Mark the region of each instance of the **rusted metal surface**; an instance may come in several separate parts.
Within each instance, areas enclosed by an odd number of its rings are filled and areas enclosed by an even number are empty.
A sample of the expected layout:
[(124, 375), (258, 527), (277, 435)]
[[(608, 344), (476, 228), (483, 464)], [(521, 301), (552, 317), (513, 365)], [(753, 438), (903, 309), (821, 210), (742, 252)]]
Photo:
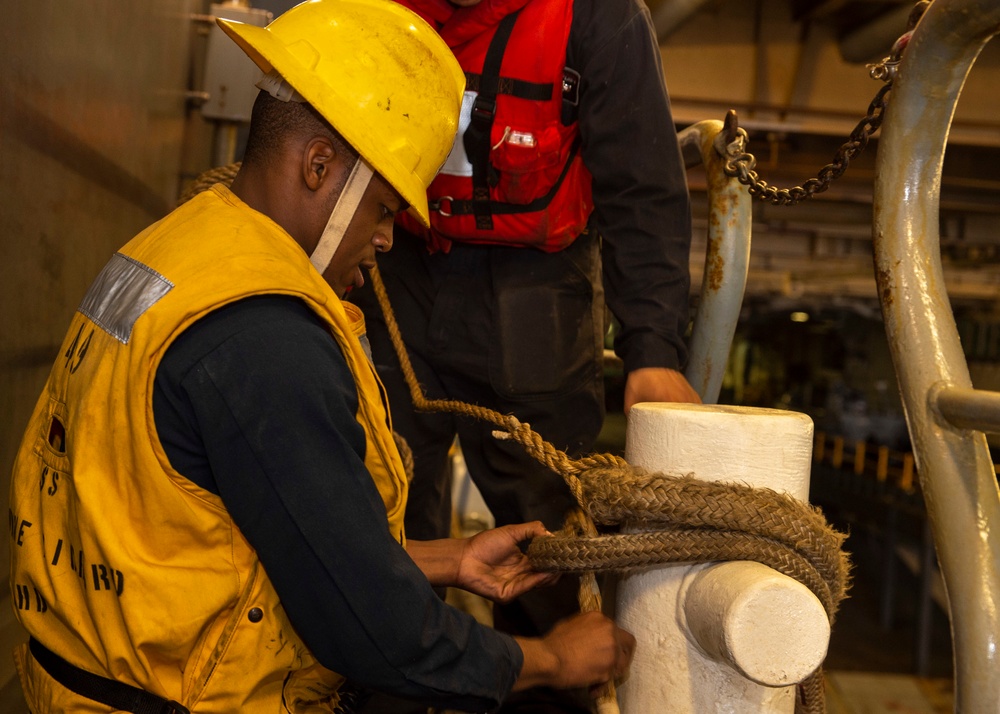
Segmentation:
[(697, 123), (683, 130), (678, 136), (686, 155), (693, 146), (699, 150), (707, 178), (709, 205), (708, 233), (705, 263), (699, 303), (690, 345), (690, 353), (685, 375), (704, 403), (714, 403), (718, 400), (730, 348), (741, 309), (747, 277), (751, 239), (751, 197), (748, 190), (734, 177), (725, 175), (727, 152), (737, 153), (743, 149), (741, 137), (729, 136), (723, 121), (710, 120)]
[(974, 390), (944, 283), (939, 240), (940, 179), (946, 139), (963, 83), (983, 46), (1000, 30), (1000, 0), (935, 0), (927, 10), (913, 34), (900, 65), (877, 156), (874, 207), (875, 269), (890, 348), (893, 356), (922, 487), (949, 601), (955, 666), (955, 711), (975, 713), (997, 712), (1000, 695), (1000, 494), (984, 433), (971, 427), (990, 428), (1000, 424), (997, 396)]

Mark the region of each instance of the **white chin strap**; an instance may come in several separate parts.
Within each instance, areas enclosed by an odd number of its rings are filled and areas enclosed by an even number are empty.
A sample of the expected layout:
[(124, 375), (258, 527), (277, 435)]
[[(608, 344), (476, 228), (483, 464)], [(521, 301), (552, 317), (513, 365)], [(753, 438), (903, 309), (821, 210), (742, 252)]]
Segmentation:
[(322, 235), (310, 257), (310, 262), (321, 275), (326, 271), (340, 244), (374, 173), (372, 167), (363, 159), (359, 157), (355, 163), (333, 210)]

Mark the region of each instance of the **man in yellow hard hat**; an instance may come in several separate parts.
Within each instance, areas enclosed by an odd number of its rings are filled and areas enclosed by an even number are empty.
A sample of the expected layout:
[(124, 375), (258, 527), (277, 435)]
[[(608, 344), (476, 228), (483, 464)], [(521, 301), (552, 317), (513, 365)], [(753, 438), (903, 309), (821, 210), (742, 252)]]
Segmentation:
[(531, 569), (518, 544), (546, 532), (540, 523), (517, 524), (464, 540), (407, 542), (402, 530), (407, 484), (378, 379), (366, 353), (360, 310), (340, 300), (378, 253), (391, 249), (393, 219), (405, 208), (427, 223), (426, 187), (450, 149), (465, 79), (447, 47), (418, 16), (385, 0), (311, 0), (288, 11), (265, 28), (219, 21), (263, 71), (242, 168), (229, 189), (217, 183), (138, 235), (111, 258), (83, 298), (29, 424), (15, 464), (11, 490), (11, 580), (17, 616), (32, 637), (14, 653), (27, 703), (33, 712), (326, 712), (347, 710), (358, 688), (373, 688), (437, 705), (474, 710), (492, 709), (515, 688), (591, 686), (623, 674), (635, 640), (597, 612), (567, 619), (543, 638), (510, 638), (441, 602), (431, 585), (454, 585), (503, 602), (551, 579)]

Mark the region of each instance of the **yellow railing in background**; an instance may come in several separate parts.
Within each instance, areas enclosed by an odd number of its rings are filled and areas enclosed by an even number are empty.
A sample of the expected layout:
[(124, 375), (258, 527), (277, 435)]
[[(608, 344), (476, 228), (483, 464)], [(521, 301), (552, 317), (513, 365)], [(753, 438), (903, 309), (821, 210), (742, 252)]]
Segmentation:
[(880, 482), (894, 486), (908, 493), (915, 493), (917, 489), (914, 478), (915, 472), (914, 458), (912, 452), (904, 452), (891, 449), (887, 446), (871, 444), (863, 440), (849, 440), (839, 435), (830, 435), (818, 430), (815, 435), (813, 459), (817, 463), (827, 463), (836, 468), (850, 471), (859, 476), (870, 476)]

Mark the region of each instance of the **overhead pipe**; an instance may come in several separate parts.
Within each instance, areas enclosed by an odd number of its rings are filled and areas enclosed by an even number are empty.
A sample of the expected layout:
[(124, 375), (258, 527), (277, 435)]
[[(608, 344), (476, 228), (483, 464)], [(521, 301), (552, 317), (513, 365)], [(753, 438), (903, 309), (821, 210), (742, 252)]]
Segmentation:
[(883, 14), (845, 35), (838, 44), (841, 56), (847, 63), (867, 63), (881, 59), (887, 55), (895, 42), (906, 29), (915, 7), (909, 3), (905, 3)]

